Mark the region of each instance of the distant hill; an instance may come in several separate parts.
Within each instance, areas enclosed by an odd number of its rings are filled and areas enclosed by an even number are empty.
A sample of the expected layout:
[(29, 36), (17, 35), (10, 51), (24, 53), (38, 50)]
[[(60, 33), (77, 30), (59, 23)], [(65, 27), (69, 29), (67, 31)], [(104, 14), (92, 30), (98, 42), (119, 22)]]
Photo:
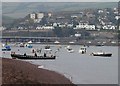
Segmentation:
[(117, 2), (4, 2), (2, 3), (2, 7), (3, 15), (6, 16), (7, 16), (15, 18), (19, 18), (24, 17), (28, 14), (32, 12), (51, 12), (55, 11), (53, 12), (60, 11), (75, 11), (88, 8), (111, 8), (118, 7), (117, 4), (118, 6)]

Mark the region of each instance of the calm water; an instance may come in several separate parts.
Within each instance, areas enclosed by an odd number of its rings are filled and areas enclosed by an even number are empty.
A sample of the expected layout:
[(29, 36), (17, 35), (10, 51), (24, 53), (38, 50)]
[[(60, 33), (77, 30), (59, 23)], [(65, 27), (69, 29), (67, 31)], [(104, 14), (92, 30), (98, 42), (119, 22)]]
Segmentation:
[[(38, 65), (43, 65), (45, 69), (47, 69), (55, 71), (65, 75), (68, 78), (74, 83), (77, 84), (117, 84), (118, 82), (118, 47), (109, 46), (111, 47), (105, 46), (101, 47), (91, 46), (87, 48), (87, 54), (82, 54), (78, 53), (80, 46), (76, 45), (71, 45), (71, 47), (76, 51), (73, 53), (68, 53), (66, 49), (65, 50), (65, 45), (62, 45), (62, 47), (59, 52), (57, 52), (57, 59), (55, 60), (25, 60)], [(107, 58), (101, 57), (95, 57), (88, 55), (91, 53), (95, 51), (100, 51), (100, 50), (108, 52), (112, 52), (112, 57), (105, 57)], [(16, 51), (14, 52), (24, 54), (22, 53), (27, 52), (27, 54), (32, 54), (31, 51), (32, 50), (28, 48), (12, 47), (12, 51)], [(8, 57), (12, 58), (10, 56), (10, 52), (3, 53), (3, 55), (4, 58)], [(44, 45), (33, 45), (34, 49), (39, 48), (39, 49), (44, 47)], [(54, 53), (56, 49), (57, 50), (58, 46), (56, 45), (51, 45), (51, 47)], [(19, 49), (20, 51), (17, 50)]]

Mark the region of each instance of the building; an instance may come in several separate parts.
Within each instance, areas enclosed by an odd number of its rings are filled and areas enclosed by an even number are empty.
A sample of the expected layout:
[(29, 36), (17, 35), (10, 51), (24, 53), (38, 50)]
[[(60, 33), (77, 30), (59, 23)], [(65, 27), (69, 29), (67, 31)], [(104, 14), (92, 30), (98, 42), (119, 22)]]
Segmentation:
[(44, 17), (44, 13), (37, 13), (36, 16), (37, 14), (37, 19), (42, 19)]
[(36, 13), (31, 13), (30, 15), (30, 19), (36, 19)]

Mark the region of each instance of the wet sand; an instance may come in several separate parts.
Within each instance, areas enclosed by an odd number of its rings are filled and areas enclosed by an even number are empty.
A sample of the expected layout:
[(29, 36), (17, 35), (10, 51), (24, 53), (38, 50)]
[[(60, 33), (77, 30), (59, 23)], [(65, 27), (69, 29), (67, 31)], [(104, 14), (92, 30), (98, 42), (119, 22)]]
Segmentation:
[(15, 86), (19, 84), (19, 85), (22, 84), (20, 85), (25, 86), (29, 84), (30, 85), (41, 85), (39, 86), (44, 85), (51, 85), (55, 84), (54, 85), (58, 84), (63, 86), (67, 84), (67, 85), (68, 86), (68, 85), (73, 86), (73, 83), (68, 79), (62, 75), (57, 73), (53, 71), (51, 71), (44, 69), (38, 68), (38, 66), (31, 64), (27, 62), (18, 60), (10, 59), (2, 59), (2, 82), (3, 86), (9, 85), (13, 85)]

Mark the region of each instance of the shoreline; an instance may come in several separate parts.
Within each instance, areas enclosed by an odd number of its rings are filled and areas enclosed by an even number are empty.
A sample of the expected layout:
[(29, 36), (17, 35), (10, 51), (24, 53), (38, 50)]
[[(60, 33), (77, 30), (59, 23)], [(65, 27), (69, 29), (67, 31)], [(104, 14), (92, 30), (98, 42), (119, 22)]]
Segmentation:
[(72, 86), (74, 86), (74, 84), (67, 78), (63, 75), (57, 72), (45, 69), (39, 68), (38, 67), (38, 66), (29, 62), (27, 62), (19, 60), (15, 60), (6, 58), (2, 58), (2, 81), (3, 79), (2, 83), (3, 85), (6, 84), (64, 84), (62, 85), (66, 84)]

